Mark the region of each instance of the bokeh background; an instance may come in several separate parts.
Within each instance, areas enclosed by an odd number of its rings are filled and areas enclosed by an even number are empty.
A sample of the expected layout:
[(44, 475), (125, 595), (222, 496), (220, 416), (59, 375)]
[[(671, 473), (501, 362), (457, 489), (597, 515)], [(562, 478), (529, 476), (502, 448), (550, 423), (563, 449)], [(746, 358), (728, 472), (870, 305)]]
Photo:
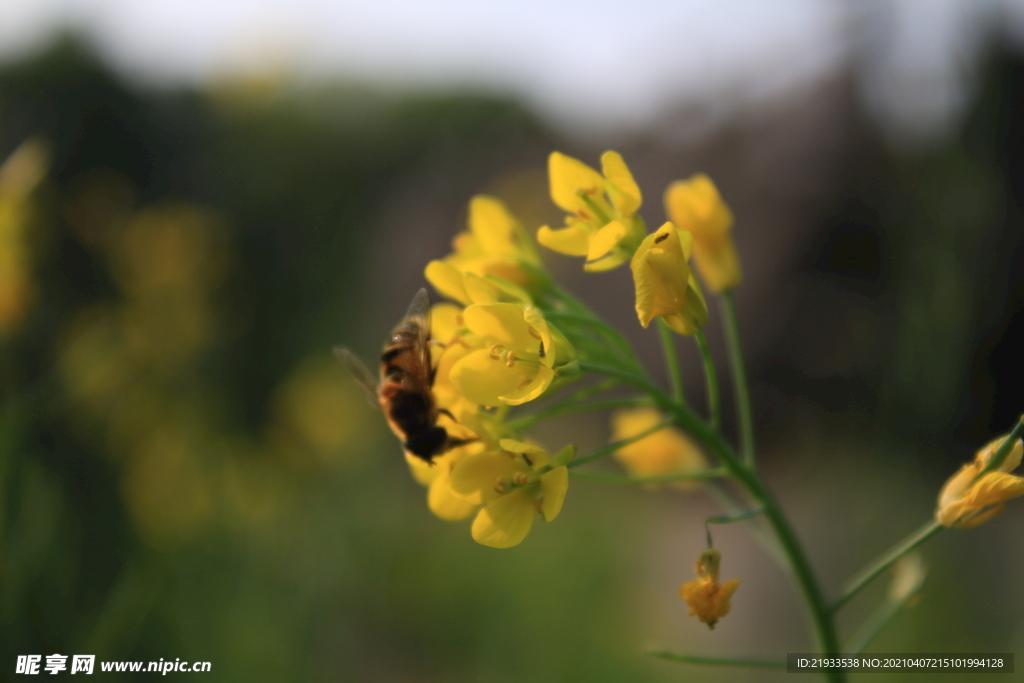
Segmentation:
[[(703, 519), (719, 510), (705, 495), (574, 481), (559, 520), (538, 527), (521, 546), (500, 552), (474, 544), (466, 524), (434, 519), (384, 423), (329, 352), (342, 342), (370, 360), (418, 287), (426, 261), (446, 254), (472, 194), (487, 192), (505, 200), (529, 230), (559, 218), (546, 192), (545, 157), (554, 148), (594, 164), (605, 148), (622, 151), (644, 191), (647, 224), (664, 221), (660, 194), (669, 181), (707, 171), (732, 207), (747, 280), (737, 292), (764, 472), (794, 519), (828, 591), (930, 517), (941, 482), (1024, 409), (1019, 359), (1024, 339), (1024, 3), (1003, 1), (567, 2), (232, 3), (14, 0), (0, 5), (0, 160), (21, 147), (22, 170), (0, 180), (0, 399), (0, 677), (12, 679), (17, 654), (95, 654), (99, 660), (208, 660), (216, 681), (505, 682), (771, 681), (785, 673), (700, 668), (650, 659), (649, 645), (693, 653), (782, 655), (811, 648), (794, 584), (737, 524), (716, 530), (725, 577), (742, 579), (732, 613), (710, 633), (676, 596), (703, 544)], [(898, 616), (869, 649), (884, 652), (1024, 652), (1022, 504), (976, 531), (943, 533), (923, 549), (930, 575), (916, 605)], [(656, 336), (636, 326), (628, 271), (583, 276), (578, 261), (545, 253), (550, 271), (633, 340), (653, 372), (662, 372)], [(546, 424), (535, 436), (554, 448), (573, 440), (584, 452), (607, 442), (607, 415)], [(884, 593), (884, 579), (846, 608), (840, 627), (850, 635)], [(703, 399), (696, 348), (679, 341), (692, 402)], [(708, 335), (725, 370), (715, 310)]]

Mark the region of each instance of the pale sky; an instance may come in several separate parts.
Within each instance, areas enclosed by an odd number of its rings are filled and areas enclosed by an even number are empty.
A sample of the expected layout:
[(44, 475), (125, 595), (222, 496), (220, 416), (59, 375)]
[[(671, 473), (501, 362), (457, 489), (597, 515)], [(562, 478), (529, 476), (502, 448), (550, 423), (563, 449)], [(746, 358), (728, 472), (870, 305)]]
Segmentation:
[(650, 126), (670, 106), (682, 102), (736, 109), (813, 81), (853, 61), (862, 75), (866, 96), (889, 126), (940, 130), (963, 103), (969, 67), (980, 39), (999, 34), (1020, 44), (1024, 31), (1024, 0), (635, 0), (628, 2), (565, 0), (378, 0), (374, 2), (311, 0), (0, 0), (0, 60), (36, 49), (57, 29), (72, 27), (90, 36), (111, 63), (132, 77), (160, 83), (199, 82), (228, 74), (276, 70), (314, 79), (343, 77), (398, 87), (471, 86), (520, 95), (555, 123), (596, 131)]

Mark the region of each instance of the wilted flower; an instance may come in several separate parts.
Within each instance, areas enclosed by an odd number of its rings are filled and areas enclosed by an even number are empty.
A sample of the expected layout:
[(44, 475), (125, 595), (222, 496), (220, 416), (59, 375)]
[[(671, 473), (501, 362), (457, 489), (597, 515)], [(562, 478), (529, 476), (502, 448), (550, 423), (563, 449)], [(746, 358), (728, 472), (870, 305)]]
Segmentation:
[(978, 451), (973, 462), (965, 465), (947, 481), (940, 493), (936, 515), (937, 521), (945, 526), (966, 529), (974, 528), (1000, 514), (1005, 508), (1005, 501), (1011, 498), (1024, 495), (1024, 478), (1009, 473), (1020, 465), (1024, 449), (1021, 440), (1017, 440), (1006, 458), (997, 469), (978, 478), (1006, 437), (1000, 437)]
[(655, 317), (662, 317), (672, 330), (682, 335), (694, 336), (708, 320), (707, 306), (702, 293), (689, 268), (688, 261), (692, 250), (693, 238), (690, 233), (679, 230), (669, 221), (644, 239), (631, 260), (631, 264), (636, 292), (636, 308), (641, 325), (646, 328)]
[(709, 549), (701, 555), (696, 564), (698, 579), (682, 584), (680, 588), (680, 595), (690, 606), (689, 616), (696, 616), (713, 630), (718, 620), (728, 614), (731, 608), (730, 601), (740, 582), (735, 578), (722, 584), (718, 583), (719, 568), (721, 557), (719, 552), (713, 549)]
[(697, 174), (685, 181), (675, 181), (665, 192), (666, 215), (678, 228), (692, 233), (695, 241), (694, 254), (697, 266), (704, 281), (711, 290), (718, 293), (735, 288), (741, 282), (742, 276), (737, 250), (731, 234), (733, 219), (732, 212), (722, 200), (715, 185), (709, 177), (703, 174)]
[(589, 271), (602, 271), (614, 268), (628, 260), (647, 230), (637, 213), (642, 201), (640, 190), (621, 156), (615, 151), (606, 151), (601, 158), (603, 174), (575, 159), (554, 151), (549, 158), (549, 176), (551, 197), (555, 204), (570, 214), (566, 219), (566, 227), (554, 231), (545, 225), (538, 230), (537, 239), (543, 245), (562, 254), (587, 257), (585, 269)]

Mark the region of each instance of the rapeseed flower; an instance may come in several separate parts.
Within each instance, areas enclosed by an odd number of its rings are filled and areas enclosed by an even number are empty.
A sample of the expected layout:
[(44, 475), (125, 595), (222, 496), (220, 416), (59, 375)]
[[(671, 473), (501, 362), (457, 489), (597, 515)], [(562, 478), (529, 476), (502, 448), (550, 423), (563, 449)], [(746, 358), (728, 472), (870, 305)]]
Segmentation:
[(705, 623), (713, 630), (718, 620), (727, 615), (731, 608), (731, 598), (740, 583), (737, 579), (732, 579), (722, 584), (717, 583), (721, 557), (719, 552), (713, 549), (709, 549), (701, 555), (696, 564), (698, 579), (682, 584), (679, 589), (680, 595), (690, 606), (689, 616), (697, 616), (701, 622)]
[(535, 399), (548, 390), (559, 374), (569, 374), (576, 365), (575, 351), (563, 335), (546, 321), (538, 309), (522, 303), (496, 302), (470, 305), (462, 314), (465, 326), (478, 346), (456, 362), (450, 370), (451, 382), (460, 394), (470, 401), (485, 406), (518, 405)]
[(636, 292), (636, 309), (641, 325), (646, 328), (655, 317), (662, 317), (672, 330), (682, 335), (694, 336), (708, 320), (707, 306), (699, 286), (692, 274), (688, 264), (693, 246), (693, 236), (688, 232), (677, 229), (671, 222), (667, 222), (655, 232), (645, 237), (631, 259), (631, 264)]
[(601, 157), (602, 173), (571, 157), (553, 151), (549, 158), (549, 177), (551, 197), (555, 204), (567, 212), (566, 227), (554, 231), (545, 225), (538, 230), (537, 239), (543, 245), (562, 254), (586, 257), (585, 271), (604, 271), (617, 267), (630, 258), (646, 232), (643, 221), (636, 213), (642, 202), (641, 192), (621, 156), (617, 152), (607, 151)]
[(453, 252), (441, 260), (433, 260), (426, 266), (425, 277), (439, 293), (464, 305), (470, 304), (471, 300), (464, 286), (463, 274), (470, 273), (480, 276), (493, 275), (539, 295), (548, 286), (549, 280), (542, 270), (539, 258), (529, 237), (503, 203), (492, 197), (479, 195), (470, 200), (468, 222), (470, 230), (459, 233), (453, 240)]
[(937, 521), (947, 527), (970, 529), (978, 526), (1000, 514), (1005, 508), (1005, 501), (1024, 494), (1024, 478), (1009, 473), (1020, 465), (1024, 449), (1020, 438), (1016, 441), (1008, 455), (998, 468), (986, 474), (981, 474), (1007, 437), (1000, 437), (978, 451), (973, 462), (963, 465), (960, 470), (947, 481), (940, 493), (936, 513)]
[(451, 487), (469, 502), (482, 506), (472, 525), (472, 537), (479, 543), (496, 548), (508, 548), (519, 544), (531, 530), (534, 519), (538, 514), (546, 521), (553, 521), (561, 510), (568, 487), (568, 471), (566, 466), (575, 453), (574, 447), (566, 447), (552, 459), (542, 448), (513, 439), (501, 439), (499, 450), (490, 450), (464, 459), (454, 469), (451, 476)]
[[(659, 430), (637, 441), (621, 447), (613, 455), (631, 475), (643, 477), (700, 471), (707, 468), (707, 460), (695, 443), (679, 429), (671, 426)], [(612, 441), (619, 441), (628, 439), (656, 426), (663, 419), (658, 410), (650, 406), (617, 411), (612, 417)], [(680, 481), (672, 484), (677, 488), (691, 489), (697, 486), (695, 482)]]
[(742, 276), (738, 253), (731, 233), (733, 214), (724, 202), (712, 180), (704, 174), (697, 174), (685, 181), (677, 181), (670, 185), (664, 196), (667, 217), (679, 228), (692, 234), (694, 238), (694, 257), (701, 276), (709, 288), (716, 293), (731, 290), (741, 283)]

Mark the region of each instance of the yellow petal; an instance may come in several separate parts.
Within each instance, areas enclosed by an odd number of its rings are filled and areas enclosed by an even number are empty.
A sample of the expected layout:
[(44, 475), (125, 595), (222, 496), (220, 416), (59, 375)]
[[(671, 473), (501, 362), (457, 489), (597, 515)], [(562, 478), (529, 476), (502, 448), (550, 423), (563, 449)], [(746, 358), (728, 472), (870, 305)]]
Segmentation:
[(647, 327), (654, 317), (671, 315), (681, 311), (684, 303), (689, 272), (688, 266), (681, 255), (654, 247), (641, 255), (631, 263), (636, 291), (636, 309), (642, 326)]
[(540, 482), (543, 496), (541, 506), (541, 513), (546, 521), (553, 521), (560, 513), (568, 487), (568, 469), (562, 465), (542, 475)]
[(971, 487), (965, 497), (967, 505), (978, 508), (985, 506), (1003, 502), (1012, 498), (1024, 495), (1024, 478), (1001, 472), (989, 472)]
[(526, 310), (522, 305), (509, 302), (468, 306), (463, 315), (467, 328), (477, 335), (493, 343), (502, 344), (509, 348), (537, 351), (534, 347), (538, 341), (530, 334), (530, 324), (525, 321)]
[(603, 227), (591, 236), (587, 256), (588, 263), (592, 263), (597, 261), (604, 257), (617, 246), (627, 233), (627, 227), (620, 221), (616, 220), (609, 223)]
[(497, 199), (489, 196), (479, 195), (470, 200), (469, 211), (469, 226), (472, 233), (476, 238), (481, 249), (486, 253), (512, 255), (516, 254), (517, 249), (513, 239), (516, 229), (515, 221), (505, 205)]
[(954, 525), (958, 528), (966, 530), (972, 529), (985, 523), (1002, 513), (1005, 509), (1005, 504), (1002, 503), (981, 509), (966, 512), (962, 516)]
[(488, 349), (481, 349), (470, 353), (455, 364), (450, 373), (450, 380), (460, 394), (472, 402), (491, 407), (496, 407), (505, 403), (502, 397), (509, 396), (525, 387), (532, 386), (541, 368), (553, 373), (550, 369), (517, 361), (511, 368), (502, 360), (492, 358)]
[(615, 249), (599, 260), (591, 262), (586, 262), (584, 268), (585, 272), (605, 272), (616, 268), (629, 259), (629, 254), (623, 250), (619, 249)]
[(722, 200), (717, 188), (708, 176), (701, 174), (696, 174), (686, 181), (678, 181), (670, 185), (665, 194), (666, 212), (672, 222), (682, 229), (692, 231), (699, 241), (703, 238), (721, 235), (727, 232), (732, 226), (733, 216), (727, 205)]
[(462, 327), (461, 322), (462, 307), (448, 302), (443, 302), (431, 306), (431, 336), (446, 345), (455, 335), (456, 331)]
[(554, 151), (549, 157), (549, 177), (551, 197), (555, 204), (570, 214), (574, 214), (585, 205), (579, 195), (580, 191), (596, 195), (604, 192), (604, 178), (592, 168), (576, 159)]
[(537, 233), (537, 241), (542, 245), (556, 252), (572, 256), (587, 256), (589, 249), (589, 240), (593, 230), (582, 226), (588, 224), (577, 224), (562, 229), (552, 230), (547, 226), (541, 227)]
[(456, 494), (450, 484), (450, 473), (448, 467), (434, 466), (442, 470), (441, 474), (431, 483), (428, 492), (428, 507), (437, 517), (449, 521), (454, 521), (466, 518), (472, 514), (478, 505)]
[(465, 305), (472, 303), (468, 296), (463, 283), (463, 276), (461, 272), (452, 266), (439, 260), (434, 260), (428, 263), (424, 272), (425, 277), (436, 290), (445, 297), (456, 300)]
[(530, 531), (536, 511), (532, 497), (527, 489), (517, 489), (491, 501), (479, 512), (472, 525), (472, 536), (478, 543), (495, 548), (507, 548), (519, 544)]
[(555, 376), (554, 370), (545, 366), (540, 366), (536, 369), (536, 373), (528, 383), (522, 383), (513, 390), (499, 396), (500, 401), (508, 405), (520, 405), (535, 399), (542, 395), (551, 384)]
[(468, 457), (456, 464), (450, 475), (450, 488), (471, 503), (480, 504), (497, 496), (495, 485), (499, 479), (510, 479), (518, 471), (513, 457), (501, 452), (489, 451)]
[(679, 334), (687, 336), (693, 336), (707, 323), (709, 316), (705, 299), (696, 280), (691, 272), (688, 279), (688, 285), (684, 299), (684, 304), (681, 310), (676, 314), (664, 317), (668, 326)]
[(613, 187), (609, 194), (620, 216), (627, 216), (632, 214), (640, 207), (642, 199), (640, 190), (627, 166), (619, 153), (612, 151), (606, 151), (601, 158), (603, 174)]
[(410, 473), (417, 482), (423, 486), (427, 486), (432, 483), (439, 473), (438, 467), (431, 465), (421, 458), (405, 453), (405, 459), (410, 469)]

